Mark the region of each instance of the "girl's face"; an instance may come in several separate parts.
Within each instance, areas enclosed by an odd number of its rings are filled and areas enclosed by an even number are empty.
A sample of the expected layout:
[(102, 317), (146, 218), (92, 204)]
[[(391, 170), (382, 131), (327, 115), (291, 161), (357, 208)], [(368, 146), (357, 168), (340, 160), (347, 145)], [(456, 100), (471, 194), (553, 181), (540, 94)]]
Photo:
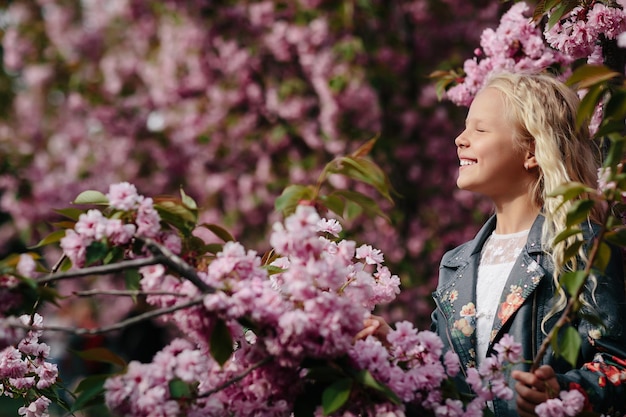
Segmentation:
[(514, 144), (513, 135), (516, 128), (512, 122), (508, 120), (504, 110), (504, 100), (501, 92), (493, 88), (486, 88), (477, 95), (472, 103), (467, 116), (465, 129), (455, 140), (458, 155), (460, 162), (457, 186), (462, 189), (479, 193), (491, 198), (496, 203), (504, 203), (529, 192), (529, 176), (524, 166), (527, 153)]

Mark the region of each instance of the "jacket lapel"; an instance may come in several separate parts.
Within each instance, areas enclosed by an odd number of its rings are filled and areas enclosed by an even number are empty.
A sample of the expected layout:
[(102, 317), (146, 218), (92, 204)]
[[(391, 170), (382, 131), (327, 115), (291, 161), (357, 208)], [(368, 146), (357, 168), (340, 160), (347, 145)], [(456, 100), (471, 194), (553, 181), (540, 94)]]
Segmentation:
[(541, 252), (541, 233), (544, 217), (539, 215), (530, 230), (527, 242), (522, 252), (516, 261), (510, 273), (503, 291), (499, 304), (498, 311), (495, 317), (490, 339), (491, 346), (501, 336), (502, 330), (508, 321), (512, 319), (518, 309), (525, 303), (528, 298), (534, 291), (545, 275), (545, 271), (541, 265), (542, 262), (541, 257), (545, 255)]
[(495, 226), (495, 217), (491, 217), (483, 227), (475, 239), (446, 254), (442, 260), (438, 290), (433, 294), (436, 304), (446, 320), (447, 332), (451, 344), (465, 368), (476, 366), (476, 354), (475, 350), (476, 342), (476, 315), (475, 302), (476, 298), (475, 287), (478, 266), (480, 259), (480, 251), (485, 241)]

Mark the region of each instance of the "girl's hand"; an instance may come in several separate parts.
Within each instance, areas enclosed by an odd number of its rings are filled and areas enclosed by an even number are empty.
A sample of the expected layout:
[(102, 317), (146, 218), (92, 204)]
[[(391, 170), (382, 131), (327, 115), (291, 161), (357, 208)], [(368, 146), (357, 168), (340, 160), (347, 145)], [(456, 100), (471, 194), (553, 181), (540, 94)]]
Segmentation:
[(371, 315), (370, 317), (364, 320), (364, 328), (360, 331), (359, 331), (355, 337), (355, 340), (365, 339), (366, 337), (371, 335), (377, 338), (386, 345), (387, 343), (387, 336), (392, 329), (381, 316)]
[(515, 389), (517, 396), (516, 402), (518, 412), (521, 417), (527, 417), (536, 416), (535, 407), (548, 399), (557, 397), (560, 389), (555, 373), (552, 367), (548, 365), (543, 365), (533, 372), (512, 371), (512, 377), (516, 380)]

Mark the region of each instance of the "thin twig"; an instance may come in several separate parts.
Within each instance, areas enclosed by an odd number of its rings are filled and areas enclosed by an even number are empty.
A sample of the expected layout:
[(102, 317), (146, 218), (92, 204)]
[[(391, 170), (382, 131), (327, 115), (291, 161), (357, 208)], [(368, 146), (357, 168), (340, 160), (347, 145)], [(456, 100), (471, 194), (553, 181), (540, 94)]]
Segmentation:
[(172, 291), (152, 291), (130, 290), (101, 290), (93, 289), (95, 290), (79, 291), (75, 291), (71, 293), (74, 295), (80, 297), (87, 297), (103, 295), (118, 296), (128, 296), (132, 297), (145, 296), (165, 296), (186, 297), (187, 294), (171, 292)]
[[(109, 326), (90, 329), (84, 328), (74, 328), (62, 326), (37, 326), (35, 329), (45, 331), (56, 331), (70, 333), (76, 335), (95, 335), (119, 330), (152, 318), (167, 314), (190, 307), (203, 303), (204, 296), (199, 296), (185, 303), (175, 305), (170, 307), (148, 311), (148, 312), (132, 317)], [(31, 329), (34, 327), (18, 323), (7, 323), (8, 327)]]
[(254, 364), (249, 368), (240, 374), (235, 376), (217, 387), (198, 395), (198, 398), (201, 398), (209, 396), (226, 388), (240, 381), (253, 371), (270, 362), (274, 359), (270, 356), (267, 356), (258, 362)]
[(165, 256), (154, 256), (150, 257), (118, 262), (113, 264), (101, 265), (68, 271), (49, 275), (47, 277), (36, 280), (38, 284), (43, 284), (64, 279), (75, 278), (93, 275), (103, 275), (122, 271), (128, 269), (139, 268), (139, 267), (163, 263), (166, 261)]
[(596, 257), (603, 237), (606, 231), (606, 221), (604, 221), (600, 231), (594, 240), (594, 242), (590, 251), (587, 263), (584, 270), (585, 276), (585, 281), (579, 287), (575, 294), (570, 297), (564, 310), (554, 326), (543, 341), (533, 361), (530, 372), (534, 372), (540, 365), (541, 361), (553, 339), (561, 328), (571, 321), (572, 315), (576, 313), (574, 307), (578, 302), (579, 297), (584, 289), (587, 280), (590, 274), (593, 263)]

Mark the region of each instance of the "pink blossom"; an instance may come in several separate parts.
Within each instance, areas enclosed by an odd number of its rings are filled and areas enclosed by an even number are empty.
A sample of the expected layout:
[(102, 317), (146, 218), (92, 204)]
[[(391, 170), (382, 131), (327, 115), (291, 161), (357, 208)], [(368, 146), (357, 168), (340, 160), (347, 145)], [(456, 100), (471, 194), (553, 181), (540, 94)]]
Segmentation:
[(557, 398), (553, 399), (549, 399), (542, 403), (538, 405), (535, 409), (535, 411), (539, 417), (564, 417), (566, 416), (562, 401)]
[(559, 394), (562, 404), (565, 415), (572, 417), (577, 415), (582, 411), (585, 404), (585, 397), (579, 390), (574, 389), (567, 391), (561, 391)]
[(86, 253), (86, 248), (91, 242), (86, 240), (72, 229), (66, 230), (65, 235), (60, 241), (60, 246), (63, 250), (65, 254), (70, 260), (75, 268), (79, 268), (85, 265)]
[(447, 399), (444, 404), (436, 407), (434, 411), (437, 417), (459, 417), (463, 415), (463, 403), (459, 400)]
[(26, 390), (35, 386), (36, 380), (35, 376), (20, 376), (22, 377), (11, 378), (7, 381), (10, 383), (8, 385), (18, 390)]
[(331, 234), (333, 236), (338, 237), (340, 232), (342, 231), (342, 227), (340, 223), (335, 219), (321, 219), (317, 224), (317, 231)]
[(137, 234), (144, 237), (153, 238), (157, 236), (161, 229), (160, 223), (161, 219), (153, 204), (153, 200), (150, 198), (144, 198), (139, 204), (136, 221), (137, 227)]
[(20, 407), (18, 410), (18, 415), (26, 417), (48, 417), (49, 415), (47, 411), (50, 404), (51, 400), (44, 396), (39, 396), (36, 400), (25, 407)]
[(92, 209), (85, 213), (80, 215), (79, 219), (75, 225), (74, 230), (87, 241), (95, 240), (99, 240), (106, 236), (106, 232), (108, 219), (104, 217), (101, 211)]
[(165, 247), (175, 254), (180, 254), (182, 250), (182, 241), (180, 237), (177, 233), (165, 232), (160, 238), (160, 239)]
[(23, 359), (21, 353), (14, 347), (10, 346), (0, 351), (0, 378), (18, 378), (24, 375), (28, 368), (26, 363)]
[(120, 219), (108, 219), (105, 232), (107, 238), (112, 244), (117, 245), (125, 245), (130, 242), (136, 231), (136, 226), (133, 224), (127, 224), (123, 223)]
[(57, 365), (48, 362), (44, 362), (35, 369), (35, 371), (39, 379), (36, 384), (37, 389), (43, 389), (52, 386), (57, 380), (58, 376), (58, 372)]
[(37, 277), (36, 272), (36, 268), (37, 266), (35, 261), (30, 254), (20, 254), (18, 263), (16, 269), (19, 274), (24, 277), (35, 278)]
[(506, 333), (500, 340), (499, 342), (495, 344), (494, 349), (499, 354), (498, 357), (499, 361), (503, 362), (516, 363), (520, 362), (523, 359), (521, 355), (522, 351), (520, 343), (515, 342), (514, 337)]
[(106, 195), (109, 201), (109, 205), (119, 210), (128, 211), (136, 208), (141, 201), (141, 197), (138, 195), (136, 187), (134, 185), (127, 182), (120, 182), (122, 183), (113, 184), (109, 187), (109, 191)]
[(449, 350), (444, 355), (444, 362), (446, 369), (447, 374), (452, 377), (455, 377), (461, 369), (461, 366), (459, 358), (457, 354)]
[(377, 249), (372, 248), (372, 246), (364, 244), (356, 249), (356, 259), (364, 259), (367, 264), (379, 264), (383, 262), (383, 255), (381, 251)]

